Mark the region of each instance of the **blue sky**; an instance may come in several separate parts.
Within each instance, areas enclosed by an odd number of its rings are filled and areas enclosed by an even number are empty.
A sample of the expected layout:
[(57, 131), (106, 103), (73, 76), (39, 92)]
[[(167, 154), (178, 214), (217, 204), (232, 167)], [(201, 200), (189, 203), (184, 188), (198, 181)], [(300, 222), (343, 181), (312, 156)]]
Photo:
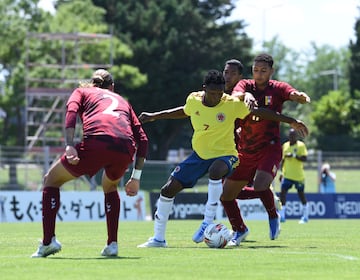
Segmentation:
[(360, 14), (357, 7), (360, 6), (360, 0), (238, 0), (236, 9), (233, 13), (233, 18), (243, 19), (248, 25), (245, 30), (249, 37), (254, 38), (255, 48), (261, 49), (263, 38), (267, 41), (276, 36), (288, 47), (299, 51), (310, 48), (310, 42), (314, 41), (319, 46), (327, 44), (337, 48), (348, 45), (350, 39), (355, 39), (354, 25)]

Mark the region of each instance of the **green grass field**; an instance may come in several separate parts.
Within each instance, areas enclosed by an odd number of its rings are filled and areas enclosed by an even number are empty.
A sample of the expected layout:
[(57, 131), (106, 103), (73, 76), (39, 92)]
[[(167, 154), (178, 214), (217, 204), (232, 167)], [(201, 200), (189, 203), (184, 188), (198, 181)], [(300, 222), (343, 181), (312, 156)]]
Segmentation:
[[(299, 225), (294, 219), (282, 224), (282, 230), (278, 239), (271, 241), (268, 236), (268, 223), (264, 221), (248, 221), (247, 224), (251, 231), (246, 241), (236, 248), (210, 249), (204, 243), (196, 244), (191, 241), (192, 232), (198, 227), (200, 221), (169, 221), (167, 234), (168, 248), (136, 248), (137, 245), (146, 241), (153, 231), (153, 222), (120, 222), (119, 235), (119, 258), (104, 258), (99, 255), (105, 243), (106, 237), (105, 222), (57, 223), (57, 237), (62, 242), (63, 248), (61, 252), (43, 259), (31, 259), (30, 255), (37, 249), (37, 242), (42, 232), (40, 223), (0, 223), (0, 276), (2, 280), (13, 279), (158, 279), (316, 279), (359, 279), (360, 271), (360, 222), (356, 220), (312, 220), (307, 224)], [(222, 222), (228, 226), (227, 220)]]

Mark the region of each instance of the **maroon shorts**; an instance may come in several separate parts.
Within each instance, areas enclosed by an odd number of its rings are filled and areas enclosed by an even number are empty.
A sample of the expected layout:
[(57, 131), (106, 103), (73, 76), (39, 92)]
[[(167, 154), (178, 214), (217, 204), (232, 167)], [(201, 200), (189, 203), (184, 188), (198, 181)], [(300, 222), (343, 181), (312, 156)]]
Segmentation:
[(122, 147), (118, 147), (111, 143), (106, 141), (95, 139), (85, 139), (84, 141), (76, 145), (75, 147), (78, 153), (80, 160), (77, 165), (72, 165), (68, 163), (64, 153), (61, 158), (61, 161), (64, 166), (73, 176), (78, 177), (85, 175), (93, 176), (100, 170), (104, 168), (107, 176), (112, 180), (120, 179), (125, 173), (130, 164), (133, 162), (133, 156), (125, 151)]
[(254, 153), (239, 152), (239, 164), (233, 172), (229, 179), (239, 181), (243, 181), (252, 182), (255, 176), (256, 170), (264, 171), (269, 173), (275, 178), (280, 162), (282, 158), (282, 150), (280, 145), (273, 145), (269, 144), (269, 145)]

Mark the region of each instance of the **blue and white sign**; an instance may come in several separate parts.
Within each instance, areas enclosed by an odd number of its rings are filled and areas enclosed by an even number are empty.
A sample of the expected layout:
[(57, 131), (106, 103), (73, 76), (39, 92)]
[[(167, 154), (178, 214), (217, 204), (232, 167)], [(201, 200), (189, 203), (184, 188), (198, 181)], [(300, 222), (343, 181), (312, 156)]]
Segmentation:
[[(360, 219), (360, 193), (346, 193), (328, 194), (310, 193), (305, 195), (308, 201), (309, 217), (311, 219)], [(170, 219), (203, 219), (204, 210), (207, 197), (207, 193), (179, 193), (175, 198), (174, 205), (170, 214)], [(268, 215), (260, 199), (252, 199), (250, 200), (238, 200), (238, 204), (240, 208), (243, 218), (247, 220), (268, 220)], [(299, 219), (302, 215), (302, 205), (296, 193), (291, 193), (287, 195), (286, 214), (286, 219)], [(156, 209), (156, 204), (159, 194), (157, 193), (150, 193), (150, 199), (152, 214)], [(218, 206), (216, 217), (217, 220), (227, 219), (226, 215), (221, 205)]]
[[(105, 220), (104, 195), (101, 191), (78, 192), (72, 191), (65, 191), (60, 193), (60, 198), (61, 204), (57, 216), (57, 221), (94, 221)], [(38, 222), (42, 220), (42, 192), (20, 191), (0, 191), (0, 222)], [(145, 205), (144, 192), (139, 192), (138, 195), (133, 197), (127, 196), (124, 191), (119, 192), (120, 198), (120, 220), (144, 220), (146, 215), (145, 210)]]

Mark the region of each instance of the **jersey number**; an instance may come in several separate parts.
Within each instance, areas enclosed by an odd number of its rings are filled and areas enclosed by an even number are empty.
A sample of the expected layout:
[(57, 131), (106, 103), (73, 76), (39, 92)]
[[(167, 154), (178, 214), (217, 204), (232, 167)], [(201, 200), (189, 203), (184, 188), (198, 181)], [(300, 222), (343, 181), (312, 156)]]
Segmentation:
[(252, 121), (256, 121), (256, 122), (260, 121), (260, 117), (253, 115), (252, 117)]
[(103, 114), (106, 114), (111, 115), (117, 117), (121, 116), (120, 115), (119, 113), (113, 111), (118, 107), (119, 102), (114, 96), (107, 94), (102, 95), (106, 98), (110, 98), (111, 99), (111, 103), (103, 112)]

